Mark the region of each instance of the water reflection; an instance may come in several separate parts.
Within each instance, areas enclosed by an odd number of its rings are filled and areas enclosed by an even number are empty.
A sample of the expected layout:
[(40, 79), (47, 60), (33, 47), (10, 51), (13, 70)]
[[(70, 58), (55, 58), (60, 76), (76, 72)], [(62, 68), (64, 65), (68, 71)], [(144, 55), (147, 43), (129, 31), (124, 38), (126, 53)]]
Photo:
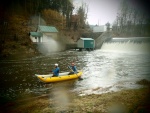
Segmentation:
[[(65, 97), (68, 91), (75, 91), (81, 95), (95, 93), (95, 94), (100, 93), (105, 93), (110, 91), (114, 91), (129, 88), (135, 88), (139, 87), (135, 82), (142, 79), (150, 79), (149, 74), (150, 76), (150, 70), (149, 72), (150, 64), (150, 55), (148, 54), (121, 53), (117, 53), (99, 50), (89, 52), (87, 51), (78, 52), (80, 51), (72, 51), (58, 52), (43, 56), (39, 56), (31, 58), (28, 58), (20, 60), (4, 60), (0, 61), (0, 66), (1, 64), (0, 70), (1, 74), (0, 91), (1, 91), (0, 96), (3, 100), (19, 99), (26, 94), (26, 97), (37, 96), (45, 94), (56, 95), (55, 93), (63, 92), (64, 98), (65, 100), (61, 100), (66, 102), (68, 97), (69, 96)], [(50, 73), (53, 68), (55, 63), (58, 63), (62, 72), (65, 71), (69, 71), (68, 66), (72, 61), (75, 61), (78, 68), (83, 70), (83, 76), (82, 76), (84, 80), (80, 81), (76, 80), (74, 81), (58, 83), (50, 84), (45, 84), (38, 81), (34, 74), (46, 74)]]
[(64, 52), (61, 52), (53, 53), (49, 55), (43, 56), (39, 56), (31, 58), (19, 60), (1, 60), (0, 62), (1, 68), (0, 66), (1, 77), (0, 88), (1, 92), (0, 95), (1, 99), (8, 100), (15, 99), (19, 97), (20, 95), (24, 94), (28, 95), (29, 94), (35, 94), (39, 95), (43, 93), (47, 93), (49, 89), (46, 84), (39, 82), (37, 78), (33, 75), (38, 74), (47, 74), (52, 72), (50, 71), (54, 68), (54, 64), (57, 62), (60, 66), (61, 72), (65, 71), (69, 71), (68, 66), (72, 61), (74, 61), (78, 62), (77, 55), (78, 57), (78, 52), (74, 51), (68, 51)]
[(76, 91), (81, 95), (90, 94), (94, 93), (97, 94), (120, 90), (124, 89), (133, 88), (137, 88), (142, 87), (138, 85), (137, 86), (136, 81), (143, 79), (147, 79), (150, 80), (149, 74), (150, 76), (150, 69), (149, 71), (150, 65), (150, 54), (128, 53), (110, 52), (101, 50), (97, 50), (92, 52), (86, 54), (86, 55), (82, 61), (86, 61), (86, 63), (84, 67), (84, 71), (83, 75), (84, 80), (77, 83), (77, 88), (73, 89)]

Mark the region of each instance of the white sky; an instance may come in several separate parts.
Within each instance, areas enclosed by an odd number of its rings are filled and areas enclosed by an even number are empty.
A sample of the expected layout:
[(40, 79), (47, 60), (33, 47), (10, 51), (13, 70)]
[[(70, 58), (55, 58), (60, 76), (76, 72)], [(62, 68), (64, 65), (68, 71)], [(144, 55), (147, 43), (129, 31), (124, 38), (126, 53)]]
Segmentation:
[(73, 0), (74, 2), (74, 6), (78, 8), (80, 5), (81, 7), (82, 2), (87, 4), (88, 6), (88, 18), (87, 20), (90, 25), (104, 25), (108, 22), (112, 24), (116, 18), (117, 14), (117, 13), (119, 9), (120, 1), (122, 0)]

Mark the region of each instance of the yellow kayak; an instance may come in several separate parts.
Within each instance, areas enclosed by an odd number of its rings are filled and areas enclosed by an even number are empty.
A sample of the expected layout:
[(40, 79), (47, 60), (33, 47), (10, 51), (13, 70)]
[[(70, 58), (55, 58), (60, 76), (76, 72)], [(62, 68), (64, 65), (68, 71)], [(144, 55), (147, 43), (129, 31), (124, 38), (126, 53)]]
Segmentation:
[(59, 76), (57, 77), (52, 77), (52, 74), (43, 75), (35, 74), (36, 77), (41, 81), (45, 83), (57, 82), (62, 81), (74, 79), (78, 78), (82, 75), (82, 71), (77, 72), (79, 73), (73, 73), (75, 74), (68, 75), (70, 72), (59, 73)]

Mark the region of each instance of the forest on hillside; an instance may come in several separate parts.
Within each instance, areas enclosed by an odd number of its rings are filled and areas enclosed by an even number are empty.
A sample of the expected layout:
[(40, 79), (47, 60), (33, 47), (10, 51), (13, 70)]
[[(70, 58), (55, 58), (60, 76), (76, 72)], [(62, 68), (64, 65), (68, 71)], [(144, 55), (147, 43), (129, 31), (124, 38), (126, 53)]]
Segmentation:
[(71, 29), (76, 30), (83, 28), (86, 26), (85, 22), (87, 13), (86, 9), (83, 4), (79, 9), (77, 9), (76, 15), (79, 15), (74, 17), (72, 17), (73, 13), (73, 11), (75, 8), (71, 0), (10, 0), (12, 1), (6, 0), (2, 0), (0, 6), (0, 44), (1, 42), (0, 49), (0, 56), (8, 56), (15, 53), (20, 52), (28, 53), (29, 50), (35, 51), (32, 49), (34, 49), (33, 45), (29, 37), (29, 32), (32, 31), (36, 31), (38, 24), (38, 19), (34, 20), (33, 19), (32, 17), (38, 17), (42, 18), (45, 22), (45, 25), (54, 26), (60, 31), (62, 30), (67, 31)]
[[(43, 15), (41, 16), (46, 16), (47, 19), (46, 13), (48, 14), (53, 13), (54, 15), (58, 15), (58, 13), (65, 18), (66, 26), (67, 27), (69, 28), (72, 25), (70, 25), (72, 17), (71, 19), (72, 14), (75, 7), (74, 8), (73, 4), (71, 0), (10, 0), (12, 1), (7, 0), (3, 0), (0, 5), (1, 10), (0, 11), (1, 20), (0, 21), (6, 20), (7, 18), (10, 14), (22, 14), (23, 12), (24, 16), (26, 13), (27, 17), (29, 15), (38, 15), (42, 13)], [(85, 6), (82, 5), (77, 11), (76, 13), (80, 16), (78, 17), (80, 21), (80, 26), (84, 27), (85, 25), (85, 21), (87, 17), (87, 11), (85, 10)], [(51, 17), (51, 15), (48, 16)], [(58, 18), (60, 19), (59, 16)]]

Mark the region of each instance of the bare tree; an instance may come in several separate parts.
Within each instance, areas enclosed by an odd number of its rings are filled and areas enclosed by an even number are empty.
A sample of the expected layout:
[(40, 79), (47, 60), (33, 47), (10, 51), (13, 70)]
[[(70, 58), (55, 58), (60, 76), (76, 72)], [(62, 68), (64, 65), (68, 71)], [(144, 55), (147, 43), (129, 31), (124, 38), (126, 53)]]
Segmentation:
[(116, 28), (112, 29), (116, 31), (114, 32), (117, 32), (123, 35), (128, 36), (146, 36), (150, 35), (150, 33), (147, 32), (149, 28), (148, 26), (150, 26), (149, 19), (150, 21), (150, 16), (146, 16), (149, 14), (145, 14), (148, 12), (143, 10), (137, 5), (133, 6), (128, 0), (123, 0), (123, 2), (121, 4), (120, 11), (117, 16), (113, 26)]

